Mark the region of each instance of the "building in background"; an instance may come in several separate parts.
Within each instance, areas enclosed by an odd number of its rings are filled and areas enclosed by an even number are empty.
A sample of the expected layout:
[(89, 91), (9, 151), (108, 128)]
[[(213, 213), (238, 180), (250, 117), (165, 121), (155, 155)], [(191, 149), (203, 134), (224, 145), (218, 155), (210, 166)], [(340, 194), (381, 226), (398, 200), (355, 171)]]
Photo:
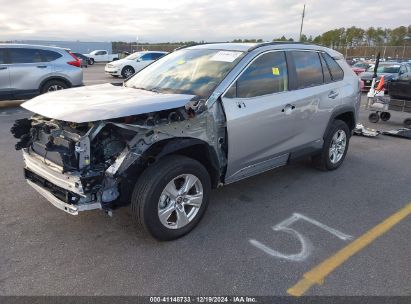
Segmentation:
[(52, 46), (64, 48), (67, 48), (74, 52), (85, 54), (89, 53), (94, 50), (107, 50), (112, 55), (112, 42), (94, 42), (72, 41), (60, 41), (38, 40), (16, 40), (10, 42), (14, 43), (23, 44), (32, 44), (37, 45)]

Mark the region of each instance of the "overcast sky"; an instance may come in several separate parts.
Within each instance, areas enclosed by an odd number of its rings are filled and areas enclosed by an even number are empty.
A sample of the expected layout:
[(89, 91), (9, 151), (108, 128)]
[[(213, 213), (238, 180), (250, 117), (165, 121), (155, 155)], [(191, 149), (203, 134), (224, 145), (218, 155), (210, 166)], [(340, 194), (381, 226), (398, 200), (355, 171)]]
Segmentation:
[(259, 38), (270, 40), (284, 35), (296, 38), (299, 32), (300, 20), (304, 1), (306, 5), (306, 15), (303, 32), (307, 35), (318, 35), (325, 31), (339, 27), (359, 26), (365, 28), (370, 26), (393, 27), (411, 24), (411, 0), (346, 0), (340, 1), (318, 0), (303, 1), (291, 0), (246, 0), (242, 1), (212, 0), (53, 0), (0, 0), (0, 40), (33, 39), (100, 41), (114, 41), (118, 40), (133, 41), (138, 37), (140, 42), (181, 41), (193, 40), (224, 41), (236, 38)]

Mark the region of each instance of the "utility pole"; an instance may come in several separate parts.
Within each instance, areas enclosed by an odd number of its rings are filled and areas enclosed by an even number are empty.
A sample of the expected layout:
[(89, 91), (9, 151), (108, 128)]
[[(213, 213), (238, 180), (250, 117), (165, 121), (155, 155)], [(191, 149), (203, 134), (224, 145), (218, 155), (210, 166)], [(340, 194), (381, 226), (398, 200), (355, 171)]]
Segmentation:
[(301, 23), (300, 31), (299, 40), (301, 43), (302, 33), (303, 27), (303, 23), (305, 15), (305, 4), (304, 4), (302, 16)]

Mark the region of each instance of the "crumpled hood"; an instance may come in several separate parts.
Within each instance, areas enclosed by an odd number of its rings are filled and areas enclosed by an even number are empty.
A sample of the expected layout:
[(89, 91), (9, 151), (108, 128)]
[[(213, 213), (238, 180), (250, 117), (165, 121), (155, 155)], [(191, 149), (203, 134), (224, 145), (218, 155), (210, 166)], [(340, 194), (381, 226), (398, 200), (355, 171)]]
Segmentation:
[(112, 119), (122, 117), (141, 114), (182, 107), (192, 99), (195, 95), (177, 94), (165, 94), (107, 84), (88, 86), (47, 93), (34, 98), (22, 104), (25, 109), (49, 118), (78, 123)]

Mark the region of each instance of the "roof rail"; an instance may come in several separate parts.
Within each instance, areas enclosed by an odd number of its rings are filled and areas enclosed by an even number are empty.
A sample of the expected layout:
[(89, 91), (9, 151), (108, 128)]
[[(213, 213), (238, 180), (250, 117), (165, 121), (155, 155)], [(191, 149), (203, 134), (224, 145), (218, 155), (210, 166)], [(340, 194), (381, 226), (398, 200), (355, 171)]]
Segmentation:
[(195, 43), (184, 45), (173, 50), (178, 50), (194, 46), (201, 45), (216, 44), (229, 43), (231, 42), (206, 42), (202, 43)]
[(248, 53), (249, 52), (261, 47), (273, 45), (290, 44), (308, 45), (315, 45), (311, 43), (307, 43), (292, 41), (274, 41), (272, 42), (266, 42), (260, 43), (254, 46), (249, 49), (248, 48)]

